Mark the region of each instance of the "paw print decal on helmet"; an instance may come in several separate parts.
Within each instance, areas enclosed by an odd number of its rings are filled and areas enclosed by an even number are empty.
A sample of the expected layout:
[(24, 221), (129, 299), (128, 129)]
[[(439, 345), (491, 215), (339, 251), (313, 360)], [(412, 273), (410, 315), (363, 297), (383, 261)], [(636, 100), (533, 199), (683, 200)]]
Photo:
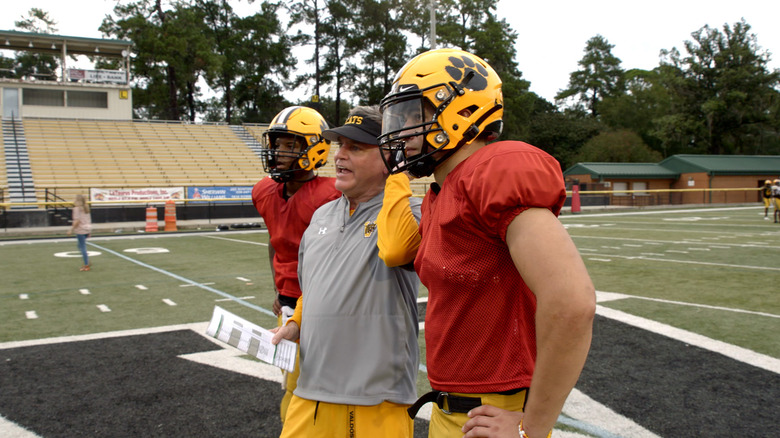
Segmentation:
[(446, 72), (456, 81), (460, 81), (466, 76), (469, 71), (475, 72), (468, 84), (463, 84), (467, 88), (476, 91), (480, 91), (486, 89), (488, 85), (488, 72), (482, 64), (474, 62), (474, 60), (467, 56), (449, 56), (449, 60), (451, 64), (445, 67)]

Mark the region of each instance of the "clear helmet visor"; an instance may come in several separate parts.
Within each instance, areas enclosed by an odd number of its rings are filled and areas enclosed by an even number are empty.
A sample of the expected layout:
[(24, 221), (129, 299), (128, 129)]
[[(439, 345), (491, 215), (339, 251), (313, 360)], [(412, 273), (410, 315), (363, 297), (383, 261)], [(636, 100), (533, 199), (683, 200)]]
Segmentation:
[(412, 170), (414, 165), (432, 152), (426, 145), (425, 136), (432, 131), (435, 124), (435, 120), (426, 120), (426, 115), (424, 109), (424, 99), (419, 95), (387, 103), (383, 110), (383, 125), (382, 134), (379, 138), (382, 149), (390, 152), (388, 157), (383, 154), (387, 168), (392, 174)]

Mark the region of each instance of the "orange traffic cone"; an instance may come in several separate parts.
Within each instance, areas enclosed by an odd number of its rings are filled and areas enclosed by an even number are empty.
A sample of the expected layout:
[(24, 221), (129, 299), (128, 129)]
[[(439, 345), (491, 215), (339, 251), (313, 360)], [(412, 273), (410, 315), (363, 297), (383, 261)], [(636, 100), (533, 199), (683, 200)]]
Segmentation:
[(165, 207), (165, 224), (164, 231), (177, 231), (176, 218), (176, 208), (174, 200), (167, 200)]
[(158, 232), (158, 227), (157, 208), (155, 207), (147, 207), (146, 212), (146, 225), (145, 232)]

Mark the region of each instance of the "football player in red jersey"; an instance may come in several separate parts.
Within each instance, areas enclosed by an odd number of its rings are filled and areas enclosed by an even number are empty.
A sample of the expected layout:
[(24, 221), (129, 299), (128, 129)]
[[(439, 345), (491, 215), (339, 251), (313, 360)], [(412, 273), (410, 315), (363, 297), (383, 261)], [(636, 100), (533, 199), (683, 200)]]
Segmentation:
[(426, 401), (436, 402), (429, 428), (429, 437), (465, 436), (469, 437), (518, 436), (538, 438), (549, 435), (585, 363), (590, 344), (595, 306), (595, 289), (575, 245), (557, 218), (566, 196), (560, 164), (543, 150), (519, 141), (492, 142), (502, 131), (503, 101), (499, 76), (483, 59), (461, 50), (441, 49), (419, 54), (398, 72), (389, 94), (382, 100), (383, 132), (379, 142), (389, 154), (385, 164), (392, 173), (405, 173), (417, 178), (433, 174), (435, 182), (424, 198), (419, 229), (420, 239), (414, 266), (429, 293), (425, 330), (428, 377), (434, 391), (422, 397), (410, 411), (410, 416)]

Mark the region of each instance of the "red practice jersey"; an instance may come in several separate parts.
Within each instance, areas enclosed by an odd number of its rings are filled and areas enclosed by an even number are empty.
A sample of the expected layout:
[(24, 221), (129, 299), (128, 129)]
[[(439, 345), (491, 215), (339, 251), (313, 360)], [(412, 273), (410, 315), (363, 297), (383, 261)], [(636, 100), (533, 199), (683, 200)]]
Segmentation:
[(284, 184), (273, 181), (269, 176), (255, 184), (252, 193), (253, 203), (267, 226), (270, 238), (269, 242), (275, 253), (273, 263), (275, 274), (274, 282), (279, 293), (288, 297), (297, 298), (302, 296), (297, 276), (298, 262), (298, 251), (302, 235), (308, 226), (315, 210), (325, 203), (340, 197), (341, 193), (335, 187), (335, 178), (317, 177), (307, 182), (288, 200), (283, 197)]
[(429, 298), (425, 322), (425, 333), (428, 375), (433, 389), (450, 392), (481, 393), (506, 391), (530, 386), (536, 356), (535, 297), (516, 270), (506, 243), (507, 226), (521, 212), (532, 207), (546, 208), (558, 215), (566, 197), (564, 182), (559, 163), (544, 151), (523, 142), (503, 141), (481, 148), (450, 172), (439, 192), (430, 189), (424, 198), (420, 228), (422, 241), (414, 264), (423, 284), (428, 288)]

